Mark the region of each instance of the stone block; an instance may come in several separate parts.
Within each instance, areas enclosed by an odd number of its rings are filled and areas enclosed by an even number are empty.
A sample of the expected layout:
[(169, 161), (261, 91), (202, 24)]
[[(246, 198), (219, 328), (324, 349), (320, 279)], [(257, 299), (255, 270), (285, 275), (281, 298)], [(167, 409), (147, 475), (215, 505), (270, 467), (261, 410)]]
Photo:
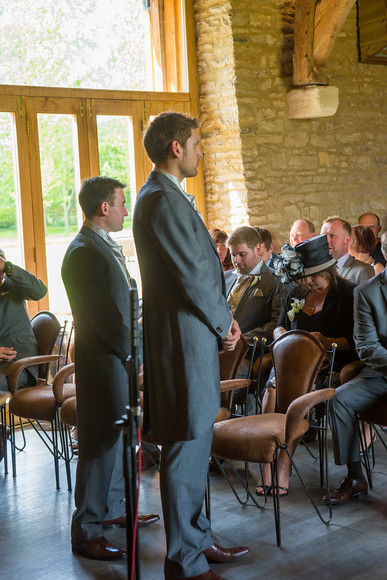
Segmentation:
[(337, 87), (329, 86), (321, 86), (311, 85), (313, 86), (304, 87), (291, 90), (287, 95), (288, 107), (288, 117), (291, 119), (307, 119), (331, 116), (335, 114), (339, 104), (339, 100), (338, 96), (339, 92)]

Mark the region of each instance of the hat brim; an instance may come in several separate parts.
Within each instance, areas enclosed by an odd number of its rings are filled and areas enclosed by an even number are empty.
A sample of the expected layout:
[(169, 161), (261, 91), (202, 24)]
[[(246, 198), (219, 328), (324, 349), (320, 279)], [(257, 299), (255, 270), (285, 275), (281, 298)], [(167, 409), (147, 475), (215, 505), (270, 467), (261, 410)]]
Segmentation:
[(318, 274), (323, 272), (335, 265), (338, 262), (333, 258), (327, 262), (326, 263), (311, 267), (304, 269), (303, 273), (301, 277), (303, 278), (309, 276)]

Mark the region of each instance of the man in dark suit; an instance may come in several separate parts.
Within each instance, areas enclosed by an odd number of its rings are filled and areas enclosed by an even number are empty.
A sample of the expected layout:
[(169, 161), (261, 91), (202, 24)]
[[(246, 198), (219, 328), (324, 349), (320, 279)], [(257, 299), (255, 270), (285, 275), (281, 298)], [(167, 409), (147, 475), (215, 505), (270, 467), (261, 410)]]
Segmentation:
[[(332, 401), (332, 428), (335, 463), (339, 465), (347, 465), (348, 473), (340, 487), (331, 493), (332, 504), (342, 504), (348, 502), (351, 498), (367, 491), (368, 485), (361, 468), (357, 412), (364, 411), (377, 407), (379, 403), (387, 404), (387, 272), (386, 270), (368, 281), (358, 286), (354, 291), (354, 338), (359, 358), (367, 364), (355, 378), (338, 388), (336, 397)], [(383, 255), (387, 258), (387, 232), (381, 238)]]
[(340, 276), (356, 284), (356, 285), (369, 279), (375, 275), (374, 268), (370, 265), (356, 259), (348, 253), (348, 248), (351, 237), (351, 226), (347, 221), (337, 216), (333, 216), (327, 218), (323, 223), (321, 229), (321, 234), (326, 234), (328, 240), (330, 253), (337, 261), (337, 269)]
[(124, 363), (131, 351), (130, 298), (129, 290), (133, 283), (126, 269), (122, 250), (108, 234), (123, 229), (124, 218), (128, 215), (125, 204), (124, 183), (105, 177), (94, 177), (83, 182), (79, 195), (79, 202), (86, 218), (80, 231), (68, 248), (62, 265), (62, 276), (70, 302), (75, 326), (75, 370), (77, 389), (77, 413), (79, 445), (75, 497), (76, 508), (72, 522), (72, 552), (97, 560), (114, 560), (125, 555), (125, 550), (114, 546), (103, 536), (103, 528), (109, 525), (125, 526), (125, 494), (121, 452), (122, 440), (119, 430), (114, 427), (114, 422), (120, 419), (128, 402), (128, 380)]
[(262, 239), (256, 229), (248, 226), (241, 226), (232, 232), (227, 241), (235, 268), (236, 269), (225, 272), (227, 298), (234, 316), (238, 323), (244, 336), (248, 340), (254, 337), (265, 338), (271, 343), (273, 333), (281, 308), (281, 301), (275, 291), (278, 285), (278, 280), (264, 262), (261, 256)]
[[(0, 389), (7, 390), (7, 372), (13, 362), (22, 358), (38, 354), (38, 346), (31, 326), (31, 322), (25, 304), (25, 300), (40, 300), (47, 294), (47, 287), (32, 274), (6, 260), (4, 252), (0, 249)], [(38, 370), (33, 365), (22, 372), (19, 379), (18, 387), (35, 385)]]
[(196, 176), (201, 154), (197, 119), (179, 113), (169, 112), (160, 115), (151, 122), (144, 137), (144, 147), (155, 166), (144, 186), (140, 190), (134, 212), (133, 229), (142, 278), (143, 292), (144, 370), (144, 430), (151, 432), (153, 440), (162, 443), (160, 486), (167, 545), (165, 576), (167, 580), (187, 579), (208, 580), (220, 579), (209, 569), (208, 562), (232, 561), (249, 553), (248, 548), (224, 549), (213, 543), (208, 521), (201, 512), (204, 498), (214, 420), (219, 410), (220, 402), (218, 348), (233, 350), (240, 335), (239, 327), (232, 317), (225, 297), (223, 271), (216, 248), (197, 209), (193, 196), (183, 190), (181, 182), (184, 178)]
[(379, 216), (377, 214), (370, 212), (361, 215), (358, 219), (358, 224), (361, 225), (370, 227), (374, 235), (375, 241), (375, 246), (373, 250), (370, 255), (374, 259), (375, 263), (380, 263), (384, 266), (386, 266), (386, 260), (383, 255), (381, 249), (381, 241), (379, 235), (382, 229)]

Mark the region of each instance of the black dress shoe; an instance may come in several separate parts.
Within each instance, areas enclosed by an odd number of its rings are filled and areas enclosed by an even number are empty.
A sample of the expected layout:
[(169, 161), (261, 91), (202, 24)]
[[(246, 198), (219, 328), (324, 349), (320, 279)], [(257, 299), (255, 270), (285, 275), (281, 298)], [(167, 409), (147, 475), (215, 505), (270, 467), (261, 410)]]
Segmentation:
[(214, 543), (214, 544), (202, 552), (206, 558), (209, 563), (227, 563), (235, 561), (249, 554), (251, 550), (247, 547), (224, 548)]
[[(225, 580), (224, 578), (217, 575), (213, 572), (210, 570), (202, 574), (192, 577), (182, 578), (178, 580)], [(168, 577), (165, 578), (168, 580)], [(175, 580), (175, 579), (176, 578), (172, 579)]]
[[(331, 504), (336, 505), (343, 504), (348, 502), (354, 497), (364, 494), (368, 494), (368, 484), (366, 478), (364, 477), (359, 480), (352, 479), (347, 476), (343, 481), (339, 487), (331, 492)], [(327, 495), (323, 497), (324, 501), (328, 502), (328, 497)]]
[(98, 560), (105, 560), (107, 561), (121, 558), (126, 555), (126, 550), (116, 547), (109, 542), (104, 536), (90, 540), (72, 541), (72, 549), (73, 553), (84, 556), (91, 559)]
[[(158, 514), (145, 514), (138, 516), (138, 526), (145, 526), (151, 524), (161, 518)], [(103, 526), (106, 527), (115, 526), (123, 528), (127, 527), (126, 526), (126, 515), (119, 518), (111, 520), (107, 520), (103, 522)]]

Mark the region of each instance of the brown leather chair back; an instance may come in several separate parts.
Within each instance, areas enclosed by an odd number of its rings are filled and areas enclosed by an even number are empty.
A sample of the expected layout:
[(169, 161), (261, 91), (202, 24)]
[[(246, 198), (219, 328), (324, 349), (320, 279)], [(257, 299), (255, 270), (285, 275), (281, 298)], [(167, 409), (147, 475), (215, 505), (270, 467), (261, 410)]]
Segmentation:
[(240, 365), (249, 350), (249, 346), (242, 334), (239, 340), (236, 345), (235, 349), (232, 351), (223, 351), (219, 354), (220, 376), (220, 380), (227, 380), (234, 379), (236, 376)]
[[(34, 316), (31, 320), (32, 329), (38, 344), (38, 355), (48, 355), (52, 354), (55, 344), (60, 332), (61, 326), (55, 315), (48, 311), (41, 311)], [(49, 369), (49, 363), (39, 365), (38, 377), (47, 380)]]
[(325, 358), (325, 350), (321, 344), (314, 336), (307, 332), (300, 330), (291, 330), (282, 335), (270, 345), (270, 349), (274, 366), (276, 382), (276, 412), (285, 414), (291, 402), (298, 397), (311, 391), (314, 385), (317, 374)]

